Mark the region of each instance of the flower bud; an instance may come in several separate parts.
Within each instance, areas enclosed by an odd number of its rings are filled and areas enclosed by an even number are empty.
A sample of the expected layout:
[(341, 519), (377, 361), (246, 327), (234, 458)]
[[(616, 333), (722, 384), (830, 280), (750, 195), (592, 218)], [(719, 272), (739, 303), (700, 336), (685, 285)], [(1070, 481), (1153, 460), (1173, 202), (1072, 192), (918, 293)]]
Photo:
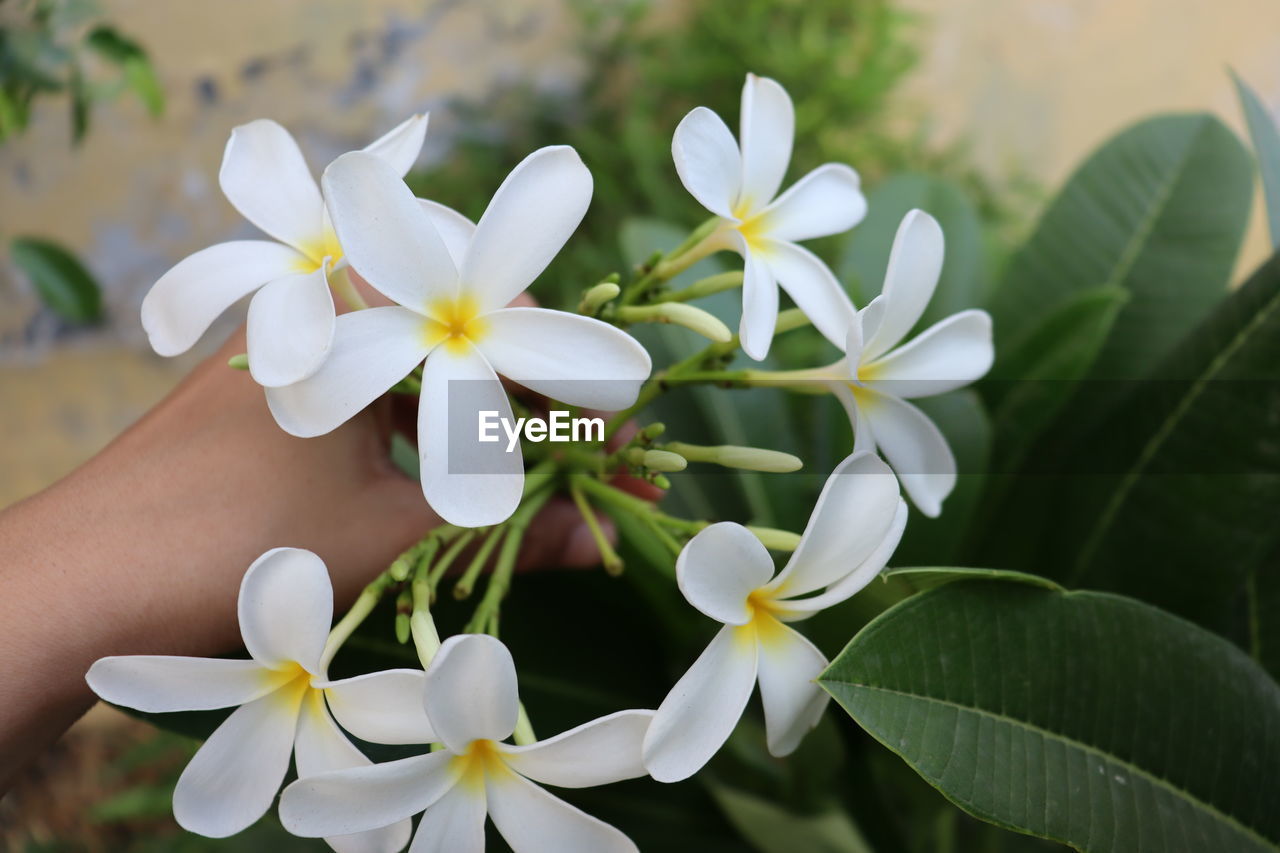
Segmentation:
[(801, 535), (789, 531), (765, 527), (747, 526), (748, 530), (756, 536), (768, 549), (780, 551), (792, 552), (797, 548), (801, 540)]
[(663, 302), (652, 305), (626, 306), (618, 309), (617, 318), (625, 322), (650, 322), (671, 323), (683, 326), (715, 342), (727, 342), (733, 337), (727, 326), (712, 314), (694, 306), (678, 302)]
[(665, 450), (648, 450), (643, 453), (642, 464), (648, 469), (659, 472), (675, 472), (684, 470), (687, 466), (687, 460), (679, 454)]
[(232, 356), (227, 362), (228, 366), (234, 369), (241, 370), (248, 370), (249, 368), (247, 352)]
[(758, 448), (731, 445), (711, 446), (699, 446), (675, 442), (662, 446), (667, 450), (680, 454), (689, 461), (707, 462), (740, 469), (772, 473), (789, 473), (800, 469), (803, 463), (798, 457), (783, 452)]
[(617, 283), (607, 280), (597, 284), (586, 291), (578, 307), (579, 314), (594, 315), (605, 304), (618, 296), (621, 290)]

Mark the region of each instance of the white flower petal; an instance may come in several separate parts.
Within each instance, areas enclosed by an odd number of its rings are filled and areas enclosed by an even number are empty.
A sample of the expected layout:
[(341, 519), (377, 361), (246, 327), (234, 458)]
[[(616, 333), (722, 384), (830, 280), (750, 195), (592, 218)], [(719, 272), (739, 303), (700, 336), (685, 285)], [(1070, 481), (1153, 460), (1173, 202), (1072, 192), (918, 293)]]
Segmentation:
[(263, 231), (303, 252), (314, 249), (322, 238), (323, 203), (314, 179), (293, 137), (277, 122), (261, 119), (234, 128), (226, 145), (219, 175), (219, 182), (225, 196), (243, 216)]
[(883, 317), (875, 333), (868, 335), (864, 351), (863, 363), (873, 361), (901, 341), (921, 317), (933, 294), (942, 268), (945, 246), (943, 232), (935, 219), (923, 211), (913, 209), (904, 218), (896, 234), (887, 267), (882, 292), (884, 299)]
[(295, 383), (313, 374), (321, 365), (331, 348), (335, 322), (335, 309), (324, 268), (309, 273), (297, 274), (272, 281), (258, 291), (250, 303), (247, 321), (247, 344), (250, 372), (256, 382), (266, 387), (277, 387)]
[(812, 597), (774, 601), (773, 606), (775, 615), (784, 621), (797, 621), (846, 600), (862, 589), (875, 578), (886, 565), (900, 542), (909, 514), (905, 501), (899, 499), (899, 505), (892, 524), (884, 539), (868, 557), (847, 575), (828, 587), (821, 593)]
[(579, 810), (515, 773), (503, 773), (486, 775), (485, 783), (489, 815), (500, 833), (515, 853), (637, 853), (637, 847), (621, 831)]
[(677, 558), (676, 572), (679, 588), (690, 604), (709, 617), (725, 624), (744, 625), (750, 621), (753, 612), (747, 600), (752, 592), (768, 583), (774, 571), (774, 564), (766, 549), (757, 537), (741, 525), (731, 522), (719, 522), (706, 527), (689, 540)]
[(266, 395), (269, 408), (281, 428), (292, 435), (306, 437), (320, 436), (337, 428), (378, 398), (423, 361), (430, 349), (423, 333), (425, 319), (398, 305), (368, 309), (341, 315), (336, 319), (333, 343), (328, 356), (313, 375), (293, 385), (267, 389)]
[(793, 752), (807, 733), (818, 723), (829, 697), (814, 681), (827, 666), (827, 659), (806, 637), (775, 620), (769, 627), (759, 630), (759, 683), (765, 718), (768, 750), (772, 755), (781, 757)]
[(286, 787), (280, 798), (279, 817), (288, 832), (301, 837), (331, 837), (363, 832), (393, 825), (429, 807), (453, 788), (459, 776), (455, 756), (445, 750), (383, 763), (326, 772), (300, 779)]
[(483, 355), (472, 346), (457, 354), (447, 345), (433, 350), (424, 367), (418, 418), (418, 439), (421, 458), (421, 484), (428, 503), (446, 522), (465, 527), (487, 526), (507, 520), (519, 504), (524, 484), (523, 459), (519, 446), (508, 452), (505, 438), (492, 442), (478, 441), (479, 412), (490, 411), (514, 424), (507, 394)]
[(182, 772), (173, 792), (173, 814), (178, 824), (191, 832), (210, 837), (221, 838), (240, 832), (258, 820), (270, 807), (287, 772), (292, 751), (302, 691), (284, 689), (264, 696), (238, 708), (211, 734)]
[(849, 419), (854, 438), (853, 454), (870, 453), (876, 452), (876, 444), (869, 423), (859, 415), (856, 399), (848, 383), (842, 382), (829, 382), (828, 386), (845, 411)]
[(429, 114), (423, 113), (414, 115), (404, 121), (378, 139), (366, 146), (362, 151), (378, 156), (389, 164), (398, 175), (403, 176), (411, 169), (422, 148), (428, 125)]
[(785, 89), (774, 80), (748, 74), (742, 93), (739, 136), (742, 154), (742, 187), (737, 204), (754, 211), (766, 206), (776, 195), (789, 164), (794, 136), (794, 107)]
[(171, 656), (134, 655), (105, 657), (96, 661), (87, 672), (86, 680), (92, 690), (104, 701), (146, 712), (163, 712), (205, 710), (229, 707), (246, 703), (262, 696), (274, 689), (278, 684), (261, 664), (254, 660), (234, 660)]
[(892, 525), (899, 501), (898, 482), (889, 466), (872, 453), (851, 454), (838, 465), (826, 481), (797, 547), (786, 567), (768, 586), (775, 597), (791, 597), (820, 589), (842, 578), (869, 556), (882, 541)]
[(501, 308), (526, 289), (561, 249), (580, 223), (591, 200), (593, 183), (591, 175), (575, 150), (567, 146), (548, 146), (535, 151), (516, 166), (496, 192), (476, 227), (460, 276), (464, 289), (478, 296), (484, 311)]
[(363, 741), (386, 744), (425, 744), (437, 740), (424, 710), (422, 701), (426, 675), (421, 670), (397, 669), (364, 674), (351, 678), (318, 684), (324, 688), (329, 708), (342, 727)]
[(950, 494), (956, 483), (956, 462), (944, 436), (928, 416), (913, 405), (896, 397), (867, 389), (857, 391), (859, 416), (869, 423), (877, 444), (913, 502), (926, 516), (935, 517), (941, 513), (941, 502)]
[(539, 308), (524, 307), (498, 310), (483, 316), (489, 330), (477, 345), (496, 372), (536, 392), (565, 403), (608, 411), (620, 410), (634, 403), (644, 380), (648, 378), (652, 365), (647, 351), (630, 335), (602, 321), (565, 312)]
[(744, 278), (742, 290), (743, 306), (739, 332), (742, 349), (748, 356), (757, 361), (763, 360), (767, 356), (777, 324), (778, 306), (779, 299), (776, 281), (768, 264), (761, 254), (748, 248), (745, 240), (741, 240), (740, 252), (744, 258)]
[(488, 635), (466, 634), (451, 637), (443, 643), (426, 675), (425, 708), (436, 733), (448, 749), (459, 754), (464, 753), (471, 742), (480, 739), (500, 741), (510, 736), (516, 725), (519, 705), (515, 667), (510, 652), (502, 642)]
[(930, 327), (908, 343), (894, 350), (867, 367), (865, 379), (869, 387), (903, 398), (933, 396), (963, 387), (982, 377), (990, 368), (994, 359), (991, 317), (983, 310), (968, 310), (949, 316)]
[(421, 819), (408, 853), (483, 853), (485, 846), (485, 820), (487, 812), (487, 802), (483, 787), (473, 788), (467, 785), (460, 784), (455, 786), (426, 810)]
[(694, 198), (712, 213), (725, 218), (733, 218), (733, 209), (741, 190), (742, 172), (742, 160), (740, 151), (731, 131), (716, 113), (705, 107), (697, 107), (685, 116), (674, 133), (672, 144), (672, 156), (681, 182)]
[(860, 189), (860, 180), (857, 172), (845, 164), (827, 163), (809, 172), (769, 205), (761, 215), (766, 226), (768, 237), (775, 240), (792, 242), (812, 239), (844, 232), (861, 222), (867, 211), (867, 202)]
[(361, 152), (351, 152), (338, 157), (324, 172), (322, 183), (333, 225), (347, 261), (372, 286), (399, 304), (422, 313), (434, 299), (451, 298), (457, 292), (457, 272), (447, 248), (420, 204), (395, 170), (377, 156)]
[(643, 758), (645, 766), (654, 779), (661, 782), (676, 782), (692, 776), (709, 761), (731, 735), (746, 706), (756, 681), (757, 663), (757, 642), (754, 627), (724, 626), (703, 653), (671, 690), (655, 714), (644, 741)]
[(246, 240), (217, 244), (190, 255), (165, 273), (148, 292), (141, 305), (141, 321), (153, 349), (162, 356), (174, 356), (186, 351), (195, 344), (217, 317), (243, 297), (268, 282), (303, 270), (310, 263), (303, 255), (287, 245), (268, 241)]
[(476, 227), (474, 223), (462, 214), (442, 204), (424, 199), (418, 199), (419, 205), (427, 214), (445, 245), (453, 261), (456, 268), (461, 268)]
[(641, 750), (644, 737), (655, 712), (646, 710), (628, 710), (615, 713), (589, 722), (551, 738), (526, 746), (499, 746), (503, 758), (510, 767), (520, 774), (543, 784), (566, 788), (581, 788), (602, 785), (646, 775)]
[(838, 347), (847, 345), (847, 334), (856, 312), (851, 301), (830, 269), (816, 255), (793, 243), (769, 241), (758, 250), (778, 283), (792, 298), (821, 334)]
[[(338, 728), (325, 709), (324, 699), (319, 691), (309, 691), (299, 715), (295, 746), (295, 762), (299, 777), (304, 778), (328, 771), (368, 766), (372, 763), (346, 737)], [(394, 853), (404, 848), (411, 836), (412, 824), (409, 818), (384, 828), (348, 835), (336, 836), (324, 839), (337, 853)]]
[(246, 647), (254, 659), (266, 666), (276, 668), (285, 663), (297, 663), (314, 675), (320, 675), (319, 662), (331, 626), (333, 606), (331, 583), (324, 562), (311, 551), (293, 548), (276, 548), (265, 553), (250, 566), (242, 580), (238, 602), (239, 625)]

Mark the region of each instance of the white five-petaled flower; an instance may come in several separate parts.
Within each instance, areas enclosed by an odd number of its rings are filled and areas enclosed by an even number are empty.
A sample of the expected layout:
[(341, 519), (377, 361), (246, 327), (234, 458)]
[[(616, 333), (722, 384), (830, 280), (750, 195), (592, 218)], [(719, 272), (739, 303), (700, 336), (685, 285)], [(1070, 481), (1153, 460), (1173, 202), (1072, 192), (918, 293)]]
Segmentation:
[[(207, 739), (182, 773), (173, 792), (173, 812), (178, 823), (190, 831), (212, 837), (226, 837), (249, 827), (270, 808), (287, 772), (292, 754), (300, 777), (334, 769), (367, 766), (371, 763), (335, 725), (330, 709), (346, 729), (362, 739), (386, 743), (414, 743), (428, 725), (420, 700), (426, 675), (416, 670), (392, 670), (336, 681), (327, 680), (327, 640), (333, 608), (331, 587), (324, 563), (309, 551), (282, 547), (265, 553), (249, 568), (241, 584), (238, 606), (240, 627), (251, 660), (139, 655), (107, 657), (95, 662), (85, 676), (91, 688), (106, 701), (147, 712), (206, 710), (239, 706)], [(410, 837), (411, 825), (405, 821), (372, 832), (325, 839), (339, 853), (373, 853), (400, 850)]]
[(827, 480), (796, 550), (783, 570), (774, 576), (774, 564), (762, 543), (746, 528), (728, 521), (708, 526), (689, 541), (677, 560), (677, 580), (686, 600), (703, 613), (725, 625), (662, 702), (648, 730), (643, 747), (644, 766), (656, 780), (668, 782), (684, 779), (700, 770), (729, 738), (758, 681), (763, 704), (769, 752), (778, 756), (790, 754), (819, 719), (829, 697), (813, 682), (828, 663), (812, 642), (784, 623), (802, 620), (853, 595), (873, 579), (886, 564), (901, 538), (908, 514), (896, 480), (886, 464), (873, 454), (861, 453), (846, 458)]
[[(268, 387), (294, 383), (315, 371), (325, 358), (332, 341), (335, 313), (328, 277), (343, 263), (343, 251), (333, 232), (320, 191), (293, 137), (275, 121), (257, 120), (234, 129), (226, 145), (218, 182), (228, 200), (243, 216), (275, 240), (236, 240), (211, 246), (182, 260), (157, 281), (143, 301), (140, 318), (154, 350), (164, 356), (178, 355), (192, 347), (218, 316), (241, 298), (257, 290), (248, 310), (247, 340), (250, 371), (257, 382)], [(400, 175), (406, 174), (419, 154), (427, 127), (427, 114), (412, 117), (363, 149), (383, 158)]]
[(559, 145), (534, 151), (505, 180), (477, 225), (441, 206), (419, 202), (390, 167), (378, 158), (359, 152), (342, 155), (326, 171), (323, 182), (336, 230), (354, 270), (398, 305), (358, 311), (338, 317), (331, 355), (314, 375), (296, 384), (267, 390), (268, 405), (282, 429), (304, 438), (330, 432), (380, 396), (424, 360), (418, 430), (422, 487), (428, 503), (447, 521), (462, 526), (481, 526), (505, 521), (519, 504), (524, 479), (522, 456), (501, 443), (477, 441), (477, 413), (488, 410), (511, 422), (511, 407), (497, 373), (560, 402), (613, 411), (631, 405), (652, 365), (646, 350), (629, 335), (601, 321), (555, 310), (504, 307), (528, 287), (562, 247), (585, 213), (592, 191), (592, 177), (573, 149)]
[(560, 853), (621, 853), (637, 849), (623, 833), (548, 793), (534, 782), (569, 788), (596, 786), (645, 775), (639, 750), (653, 711), (621, 711), (585, 724), (550, 739), (519, 747), (503, 743), (516, 727), (519, 706), (516, 675), (510, 652), (500, 641), (485, 635), (459, 635), (446, 640), (432, 662), (426, 675), (425, 710), (434, 731), (424, 730), (421, 741), (438, 740), (445, 748), (425, 755), (303, 778), (287, 787), (281, 797), (280, 817), (287, 830), (307, 838), (364, 831), (397, 822), (423, 811), (411, 849), (415, 853), (478, 853), (483, 850), (486, 813), (514, 851), (553, 851)]
[(849, 414), (855, 435), (854, 451), (880, 451), (896, 472), (910, 498), (926, 516), (936, 517), (956, 481), (957, 464), (946, 440), (932, 420), (904, 398), (929, 397), (954, 390), (978, 380), (990, 369), (994, 358), (991, 316), (983, 310), (963, 310), (936, 323), (905, 344), (898, 346), (921, 317), (936, 288), (943, 262), (944, 236), (936, 220), (923, 211), (913, 210), (903, 219), (895, 238), (881, 294), (855, 314), (844, 333), (845, 358), (822, 370), (832, 377), (831, 387)]
[(757, 361), (767, 356), (775, 328), (780, 284), (824, 336), (840, 346), (853, 306), (830, 269), (821, 260), (795, 242), (843, 232), (863, 220), (867, 207), (856, 171), (843, 164), (828, 163), (813, 170), (775, 199), (790, 161), (794, 132), (794, 107), (785, 90), (776, 81), (748, 74), (742, 93), (738, 142), (718, 114), (705, 107), (694, 108), (678, 125), (672, 143), (673, 158), (682, 183), (705, 208), (723, 220), (710, 239), (714, 245), (738, 252), (744, 259), (743, 308), (740, 326), (742, 349)]

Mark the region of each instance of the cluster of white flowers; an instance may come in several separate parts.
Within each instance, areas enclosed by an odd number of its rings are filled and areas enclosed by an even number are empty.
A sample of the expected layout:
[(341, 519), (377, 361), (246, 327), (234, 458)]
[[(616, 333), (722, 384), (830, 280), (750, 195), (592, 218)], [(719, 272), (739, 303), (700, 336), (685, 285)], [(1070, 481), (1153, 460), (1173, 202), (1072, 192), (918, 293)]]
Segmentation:
[[(678, 585), (690, 605), (724, 626), (655, 711), (623, 710), (544, 741), (509, 744), (520, 714), (513, 657), (497, 638), (477, 633), (454, 636), (422, 658), (426, 670), (395, 670), (330, 681), (326, 669), (346, 634), (329, 630), (334, 608), (328, 573), (317, 555), (294, 549), (271, 550), (250, 567), (240, 589), (239, 621), (250, 661), (143, 656), (103, 658), (87, 674), (91, 687), (107, 701), (150, 712), (238, 707), (201, 747), (174, 789), (174, 813), (180, 825), (208, 836), (230, 836), (269, 810), (293, 760), (299, 777), (280, 796), (280, 819), (296, 835), (325, 838), (336, 851), (397, 851), (409, 841), (412, 815), (421, 813), (413, 851), (482, 851), (486, 815), (516, 851), (622, 851), (636, 849), (624, 835), (537, 786), (588, 787), (646, 775), (667, 783), (694, 775), (725, 744), (759, 683), (770, 753), (788, 755), (817, 722), (828, 700), (815, 681), (828, 661), (790, 624), (851, 597), (882, 571), (902, 536), (908, 514), (902, 489), (923, 513), (935, 516), (956, 481), (955, 459), (937, 427), (905, 398), (942, 394), (980, 378), (992, 364), (991, 319), (982, 311), (959, 312), (899, 346), (917, 324), (936, 286), (944, 254), (941, 228), (927, 213), (912, 211), (898, 230), (881, 295), (858, 311), (825, 264), (795, 242), (852, 228), (867, 211), (856, 172), (844, 165), (822, 165), (778, 196), (790, 156), (794, 121), (791, 100), (775, 81), (747, 75), (738, 141), (713, 111), (695, 108), (676, 130), (672, 149), (680, 179), (715, 217), (690, 257), (730, 249), (744, 257), (741, 345), (751, 358), (764, 359), (775, 331), (780, 285), (825, 337), (845, 351), (839, 362), (799, 374), (828, 386), (847, 408), (855, 433), (854, 452), (832, 472), (787, 565), (778, 573), (758, 535), (736, 523), (712, 523), (693, 536), (676, 560)], [(235, 130), (219, 176), (226, 196), (248, 219), (281, 242), (240, 241), (213, 246), (182, 261), (155, 285), (143, 306), (143, 323), (158, 353), (188, 350), (220, 313), (249, 291), (248, 364), (281, 428), (304, 438), (334, 430), (420, 367), (419, 443), (423, 494), (445, 520), (464, 527), (498, 524), (518, 509), (524, 488), (523, 458), (493, 442), (450, 446), (452, 419), (486, 410), (512, 417), (499, 375), (560, 401), (614, 412), (632, 405), (652, 368), (648, 354), (632, 337), (601, 320), (549, 309), (506, 306), (541, 273), (575, 230), (590, 202), (593, 178), (571, 147), (535, 151), (506, 178), (478, 224), (439, 204), (415, 198), (401, 179), (416, 158), (427, 126), (424, 116), (411, 119), (363, 150), (335, 159), (317, 187), (289, 133), (265, 120)], [(429, 753), (373, 765), (341, 730), (373, 743), (435, 745)], [(393, 304), (369, 309), (346, 275), (348, 266)], [(357, 309), (338, 315), (331, 291)], [(451, 382), (471, 389), (454, 397)]]

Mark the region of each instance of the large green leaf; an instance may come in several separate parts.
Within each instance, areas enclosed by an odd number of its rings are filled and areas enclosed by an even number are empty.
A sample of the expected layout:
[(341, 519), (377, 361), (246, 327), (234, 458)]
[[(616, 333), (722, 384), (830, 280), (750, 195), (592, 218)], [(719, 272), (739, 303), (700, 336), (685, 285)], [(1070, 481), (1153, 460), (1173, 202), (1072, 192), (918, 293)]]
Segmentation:
[(1132, 294), (1093, 369), (1094, 377), (1137, 378), (1151, 368), (1224, 295), (1245, 228), (1252, 196), (1252, 165), (1247, 150), (1221, 122), (1206, 114), (1158, 116), (1137, 124), (1106, 143), (1077, 170), (1048, 209), (1028, 243), (1017, 253), (991, 305), (998, 352), (1017, 347), (1053, 312), (1082, 292), (1104, 287), (1122, 287)]
[(981, 226), (975, 207), (960, 188), (945, 179), (919, 174), (904, 173), (890, 177), (869, 193), (867, 218), (849, 233), (836, 271), (860, 307), (880, 293), (894, 236), (904, 216), (912, 209), (922, 209), (938, 219), (946, 238), (946, 257), (936, 292), (919, 324), (923, 328), (956, 312), (983, 305), (986, 278)]
[(1231, 72), (1246, 120), (1262, 180), (1263, 190), (1270, 226), (1270, 233), (1273, 247), (1280, 248), (1280, 130), (1277, 126), (1276, 120), (1257, 94), (1240, 76)]
[(1143, 603), (1103, 593), (1056, 591), (1022, 583), (961, 580), (924, 592), (889, 610), (859, 633), (819, 680), (859, 724), (967, 812), (1001, 826), (1064, 842), (1085, 851), (1176, 853), (1180, 851), (1280, 851), (1280, 691), (1257, 664), (1225, 640)]
[(43, 302), (58, 315), (73, 323), (89, 323), (101, 318), (101, 300), (99, 287), (90, 273), (70, 251), (51, 241), (32, 237), (18, 237), (11, 241), (10, 248), (13, 261), (27, 276)]
[(1059, 456), (1071, 467), (1093, 466), (1097, 475), (1071, 478), (1058, 491), (1059, 509), (1053, 535), (1045, 540), (1051, 551), (1069, 556), (1062, 573), (1072, 584), (1117, 591), (1146, 600), (1218, 630), (1232, 617), (1235, 598), (1253, 567), (1262, 565), (1280, 534), (1280, 442), (1276, 440), (1280, 395), (1280, 257), (1265, 265), (1192, 334), (1148, 382), (1141, 383), (1086, 440)]

